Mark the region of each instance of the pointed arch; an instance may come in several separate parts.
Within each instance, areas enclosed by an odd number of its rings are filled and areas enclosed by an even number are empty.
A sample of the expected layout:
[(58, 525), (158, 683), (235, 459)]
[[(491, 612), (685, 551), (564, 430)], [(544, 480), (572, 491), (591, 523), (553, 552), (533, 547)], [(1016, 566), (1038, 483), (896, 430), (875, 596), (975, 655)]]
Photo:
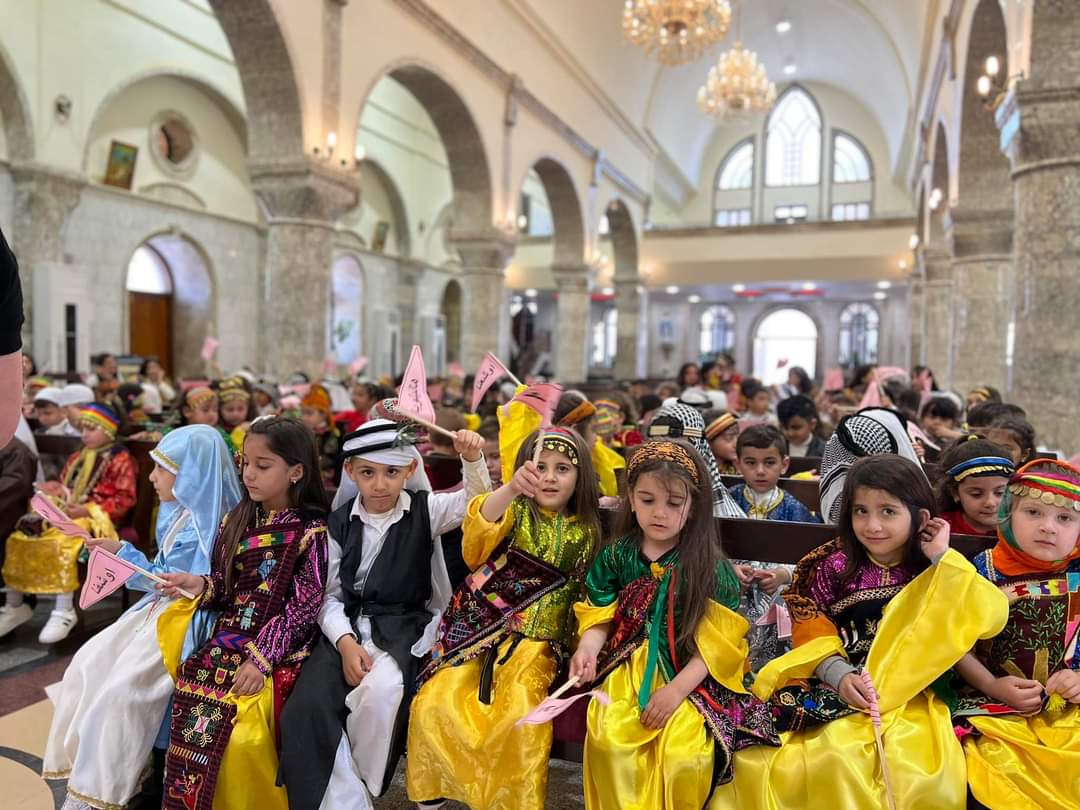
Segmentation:
[(766, 120), (765, 133), (765, 186), (772, 187), (818, 185), (821, 181), (823, 117), (819, 104), (811, 93), (800, 85), (794, 83), (780, 96)]
[(11, 59), (1, 43), (0, 46), (0, 120), (3, 124), (8, 154), (13, 161), (27, 161), (33, 159), (35, 150), (34, 145), (33, 125), (30, 106)]

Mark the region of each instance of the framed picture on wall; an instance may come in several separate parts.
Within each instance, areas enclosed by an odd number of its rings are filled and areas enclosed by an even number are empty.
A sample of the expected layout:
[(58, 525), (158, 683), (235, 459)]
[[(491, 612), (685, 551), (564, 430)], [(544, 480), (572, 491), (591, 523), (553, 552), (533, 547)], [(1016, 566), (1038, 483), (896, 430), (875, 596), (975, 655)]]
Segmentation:
[(108, 160), (103, 183), (130, 191), (132, 184), (138, 150), (136, 146), (113, 140), (110, 144)]
[(675, 335), (675, 329), (674, 320), (669, 317), (663, 317), (658, 322), (657, 331), (658, 339), (662, 342), (673, 342)]
[(384, 252), (390, 228), (390, 223), (381, 220), (377, 222), (373, 236), (372, 245), (372, 250), (379, 253)]

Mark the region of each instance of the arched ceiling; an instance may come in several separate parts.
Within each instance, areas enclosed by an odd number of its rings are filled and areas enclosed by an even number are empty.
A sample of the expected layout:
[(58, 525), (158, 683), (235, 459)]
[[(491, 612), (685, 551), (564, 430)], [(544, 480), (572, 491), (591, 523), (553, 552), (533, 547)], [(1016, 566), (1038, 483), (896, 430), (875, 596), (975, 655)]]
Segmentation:
[[(755, 51), (778, 86), (791, 80), (829, 84), (839, 88), (861, 103), (878, 121), (887, 139), (894, 171), (901, 166), (923, 54), (928, 14), (934, 0), (757, 0), (739, 0), (737, 14), (743, 45)], [(696, 180), (705, 149), (716, 132), (717, 123), (697, 111), (695, 94), (720, 52), (730, 47), (735, 37), (735, 20), (725, 41), (696, 63), (671, 68), (662, 66), (625, 41), (621, 29), (622, 0), (510, 0), (528, 5), (561, 41), (599, 88), (608, 95), (633, 124), (647, 131), (667, 157), (689, 180)], [(781, 17), (791, 20), (792, 29), (782, 36), (775, 29)], [(790, 60), (798, 66), (795, 75), (786, 76), (782, 68)]]

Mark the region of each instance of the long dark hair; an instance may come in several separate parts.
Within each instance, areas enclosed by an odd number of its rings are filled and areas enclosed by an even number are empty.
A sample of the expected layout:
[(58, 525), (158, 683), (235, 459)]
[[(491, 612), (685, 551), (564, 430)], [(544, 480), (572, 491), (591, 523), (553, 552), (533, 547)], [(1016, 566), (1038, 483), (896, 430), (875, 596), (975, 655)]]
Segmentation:
[(691, 506), (686, 522), (679, 536), (679, 558), (675, 593), (681, 623), (676, 636), (676, 649), (679, 661), (685, 664), (697, 651), (693, 635), (707, 608), (708, 600), (714, 598), (717, 590), (716, 568), (723, 557), (717, 525), (713, 516), (713, 494), (709, 473), (698, 451), (688, 442), (681, 440), (664, 440), (678, 445), (688, 453), (697, 470), (696, 482), (688, 470), (678, 463), (658, 458), (648, 458), (633, 466), (628, 477), (628, 497), (624, 499), (617, 518), (615, 538), (631, 537), (639, 544), (645, 538), (632, 507), (632, 493), (641, 476), (648, 473), (655, 474), (667, 488), (680, 482), (686, 486)]
[[(296, 511), (303, 522), (325, 518), (329, 511), (329, 502), (321, 478), (318, 452), (314, 433), (299, 420), (287, 417), (266, 417), (253, 421), (246, 436), (257, 435), (264, 436), (272, 452), (283, 459), (290, 466), (303, 465), (302, 477), (288, 491), (290, 508)], [(224, 575), (226, 594), (231, 593), (233, 584), (233, 569), (232, 560), (238, 545), (245, 532), (255, 527), (259, 505), (249, 497), (246, 488), (242, 488), (243, 496), (240, 502), (230, 513), (214, 545), (213, 566)]]
[(932, 516), (937, 514), (932, 489), (922, 469), (912, 461), (896, 455), (886, 454), (862, 458), (852, 465), (847, 474), (842, 495), (842, 509), (838, 525), (841, 542), (847, 561), (841, 576), (841, 582), (848, 583), (869, 559), (868, 553), (855, 534), (852, 517), (855, 493), (858, 488), (882, 490), (901, 501), (909, 511), (911, 519), (911, 533), (906, 544), (901, 565), (914, 575), (928, 567), (929, 561), (920, 549), (920, 510), (928, 510)]
[(1010, 458), (1009, 451), (996, 443), (983, 439), (959, 439), (947, 448), (942, 454), (937, 464), (940, 476), (935, 489), (936, 501), (939, 512), (947, 512), (962, 509), (958, 497), (958, 487), (954, 480), (946, 475), (946, 471), (958, 464), (978, 457), (991, 456)]
[[(559, 432), (573, 442), (578, 456), (578, 474), (575, 488), (567, 504), (567, 513), (575, 516), (579, 522), (590, 532), (595, 539), (592, 555), (598, 550), (602, 533), (599, 512), (599, 500), (600, 496), (598, 478), (591, 461), (591, 450), (579, 433), (573, 430)], [(522, 444), (515, 459), (514, 471), (533, 458), (537, 440), (542, 431), (533, 431)], [(539, 517), (539, 508), (532, 498), (525, 499), (535, 524)]]

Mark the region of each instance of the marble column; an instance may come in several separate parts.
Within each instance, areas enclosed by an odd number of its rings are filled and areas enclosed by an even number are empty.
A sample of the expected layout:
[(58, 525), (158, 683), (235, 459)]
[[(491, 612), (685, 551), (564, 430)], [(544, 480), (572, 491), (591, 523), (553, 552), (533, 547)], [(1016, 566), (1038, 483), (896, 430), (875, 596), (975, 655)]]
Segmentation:
[(1012, 211), (984, 211), (955, 209), (948, 212), (945, 223), (947, 238), (952, 243), (953, 295), (953, 351), (952, 387), (963, 395), (978, 385), (989, 385), (1003, 391), (1007, 384), (1006, 345), (1013, 294)]
[(925, 311), (926, 326), (924, 348), (925, 365), (930, 367), (941, 387), (950, 389), (952, 376), (952, 350), (953, 332), (952, 317), (953, 297), (955, 293), (951, 256), (942, 248), (933, 247), (927, 249), (924, 255), (924, 263), (926, 278), (924, 285)]
[(926, 326), (925, 315), (926, 298), (925, 287), (925, 280), (919, 275), (914, 275), (911, 280), (909, 287), (910, 353), (910, 366), (921, 365), (925, 364), (924, 352), (925, 344), (924, 338)]
[(274, 378), (284, 379), (293, 372), (303, 371), (316, 379), (321, 372), (322, 362), (329, 349), (331, 267), (336, 219), (358, 203), (358, 187), (355, 177), (306, 158), (249, 165), (252, 183), (267, 215), (266, 251), (263, 264), (260, 324), (253, 326), (261, 331), (259, 365)]
[[(87, 181), (81, 177), (24, 165), (16, 165), (11, 169), (15, 184), (14, 229), (8, 237), (19, 264), (24, 306), (23, 344), (26, 351), (47, 351), (48, 333), (42, 334), (40, 328), (36, 330), (43, 345), (35, 348), (35, 314), (41, 315), (41, 326), (49, 326), (44, 308), (48, 306), (48, 281), (55, 270), (65, 263), (63, 239), (68, 218), (79, 202)], [(35, 280), (42, 300), (35, 300)], [(40, 362), (47, 362), (43, 355)]]
[(1034, 0), (1030, 78), (1021, 80), (997, 110), (997, 121), (1002, 133), (1002, 145), (1011, 161), (1014, 185), (1016, 288), (1015, 338), (1009, 398), (1027, 409), (1041, 443), (1071, 455), (1080, 449), (1080, 422), (1077, 418), (1077, 403), (1080, 398), (1080, 331), (1077, 327), (1077, 313), (1080, 309), (1080, 165), (1080, 64), (1075, 45), (1080, 35), (1080, 20), (1072, 3)]
[(642, 298), (638, 291), (639, 283), (637, 278), (615, 279), (615, 301), (617, 312), (617, 327), (616, 354), (614, 368), (616, 380), (632, 380), (644, 375), (639, 359), (641, 345), (640, 341)]
[(462, 259), (462, 318), (461, 363), (465, 369), (471, 371), (477, 369), (486, 351), (491, 351), (508, 363), (509, 331), (509, 309), (505, 284), (505, 269), (516, 247), (515, 238), (502, 231), (492, 228), (481, 233), (465, 234), (451, 230), (450, 242)]
[(556, 329), (554, 352), (554, 365), (557, 378), (565, 385), (575, 385), (586, 381), (588, 374), (588, 351), (590, 344), (590, 295), (588, 285), (588, 268), (584, 265), (572, 266), (552, 266), (552, 271), (558, 290)]

